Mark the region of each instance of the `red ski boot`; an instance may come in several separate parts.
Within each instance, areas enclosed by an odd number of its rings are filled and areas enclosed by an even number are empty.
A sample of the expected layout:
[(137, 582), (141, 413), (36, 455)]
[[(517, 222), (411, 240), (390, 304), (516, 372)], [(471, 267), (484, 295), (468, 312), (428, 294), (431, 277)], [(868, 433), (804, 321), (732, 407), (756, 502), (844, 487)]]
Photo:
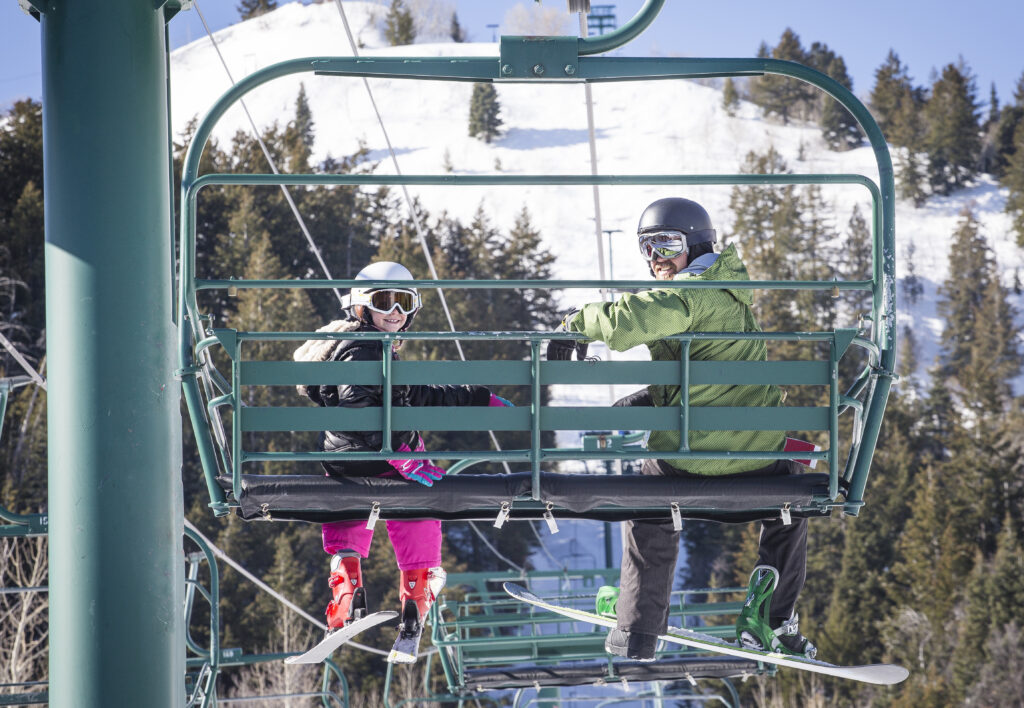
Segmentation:
[(401, 622), (408, 628), (410, 619), (414, 623), (422, 624), (440, 591), (445, 586), (446, 572), (440, 567), (401, 571), (400, 592), (400, 601), (402, 609)]
[(445, 584), (446, 572), (440, 567), (401, 571), (400, 592), (401, 611), (398, 636), (388, 658), (389, 663), (412, 663), (416, 661), (418, 647), (423, 630), (425, 619), (437, 596)]
[(340, 628), (353, 621), (365, 617), (367, 613), (365, 591), (362, 582), (359, 556), (336, 554), (332, 557), (329, 584), (332, 589), (333, 598), (326, 610), (327, 622), (329, 630)]

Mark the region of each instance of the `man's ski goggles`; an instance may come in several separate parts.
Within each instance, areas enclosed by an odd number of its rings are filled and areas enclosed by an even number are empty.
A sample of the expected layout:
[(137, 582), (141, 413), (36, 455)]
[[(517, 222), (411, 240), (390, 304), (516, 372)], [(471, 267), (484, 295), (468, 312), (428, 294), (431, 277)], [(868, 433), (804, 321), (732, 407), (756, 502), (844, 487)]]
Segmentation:
[(680, 231), (667, 230), (642, 234), (639, 237), (639, 247), (642, 255), (648, 262), (656, 258), (669, 259), (675, 258), (687, 252), (686, 236)]
[(371, 310), (383, 314), (387, 314), (391, 312), (397, 307), (402, 314), (408, 315), (417, 311), (421, 306), (421, 301), (417, 291), (390, 289), (388, 290), (379, 290), (369, 293), (367, 305)]

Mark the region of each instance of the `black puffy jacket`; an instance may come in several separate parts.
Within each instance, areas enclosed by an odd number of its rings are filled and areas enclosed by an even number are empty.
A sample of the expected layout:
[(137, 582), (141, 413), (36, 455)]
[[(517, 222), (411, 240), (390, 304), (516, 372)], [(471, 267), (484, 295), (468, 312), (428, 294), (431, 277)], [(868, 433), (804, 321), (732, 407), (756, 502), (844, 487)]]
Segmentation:
[[(392, 406), (487, 406), (490, 400), (490, 389), (474, 385), (392, 385)], [(383, 342), (378, 340), (352, 339), (336, 341), (311, 340), (297, 350), (294, 356), (295, 360), (316, 361), (381, 361)], [(341, 406), (355, 408), (382, 406), (382, 387), (351, 384), (336, 385), (300, 386), (299, 390), (321, 406)], [(377, 451), (381, 450), (382, 436), (381, 431), (325, 431), (322, 442), (324, 451)], [(392, 431), (392, 449), (397, 449), (403, 444), (414, 450), (420, 441), (418, 431)], [(377, 331), (373, 327), (354, 320), (345, 320), (332, 323), (318, 331)], [(393, 351), (392, 360), (398, 360), (398, 354)]]

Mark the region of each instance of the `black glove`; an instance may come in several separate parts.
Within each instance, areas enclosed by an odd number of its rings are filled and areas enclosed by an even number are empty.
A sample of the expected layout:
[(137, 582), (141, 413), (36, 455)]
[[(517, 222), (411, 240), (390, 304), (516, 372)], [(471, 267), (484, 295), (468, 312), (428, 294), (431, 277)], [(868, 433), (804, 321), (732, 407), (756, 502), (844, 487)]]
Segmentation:
[[(575, 350), (577, 360), (582, 362), (586, 359), (589, 343), (571, 340), (557, 340), (550, 340), (547, 350), (547, 361), (571, 360), (573, 351)], [(564, 315), (556, 332), (569, 332), (569, 322), (579, 313), (579, 308), (573, 308)]]
[(648, 407), (653, 406), (653, 401), (648, 389), (641, 389), (618, 400), (613, 403), (613, 407), (626, 407), (639, 406)]
[(577, 360), (582, 361), (586, 359), (589, 343), (585, 341), (581, 341), (558, 339), (554, 339), (549, 341), (547, 349), (547, 361), (571, 360), (573, 351), (575, 351)]

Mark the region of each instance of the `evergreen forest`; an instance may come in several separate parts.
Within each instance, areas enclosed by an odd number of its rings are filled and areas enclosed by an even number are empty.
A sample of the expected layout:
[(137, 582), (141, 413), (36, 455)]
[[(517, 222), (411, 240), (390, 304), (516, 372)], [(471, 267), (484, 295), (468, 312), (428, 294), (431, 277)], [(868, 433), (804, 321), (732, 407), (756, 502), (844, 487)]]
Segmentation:
[[(887, 689), (788, 670), (741, 684), (744, 706), (1024, 706), (1024, 400), (1012, 386), (1024, 366), (1014, 304), (1021, 290), (1003, 282), (989, 239), (969, 207), (948, 235), (950, 276), (938, 292), (944, 326), (939, 356), (921, 381), (913, 330), (901, 331), (901, 380), (893, 389), (873, 464), (866, 509), (860, 516), (811, 521), (808, 582), (798, 605), (802, 631), (819, 646), (819, 658), (836, 663), (897, 662), (912, 670), (906, 683)], [(894, 151), (901, 197), (917, 204), (963, 188), (980, 174), (992, 174), (1005, 189), (1018, 243), (1024, 248), (1024, 74), (1003, 106), (992, 89), (985, 112), (966, 62), (945, 65), (929, 85), (916, 85), (894, 50), (877, 69), (869, 103)], [(868, 213), (825, 219), (829, 207), (816, 187), (735, 187), (722, 245), (737, 244), (753, 278), (866, 278), (871, 262)], [(0, 121), (0, 331), (40, 374), (46, 375), (43, 244), (42, 107), (28, 100), (16, 103)], [(199, 202), (197, 272), (207, 277), (325, 278), (316, 253), (309, 247), (280, 188), (208, 187)], [(339, 187), (291, 188), (290, 195), (333, 278), (349, 278), (373, 260), (401, 261), (418, 278), (430, 277), (414, 222), (398, 190)], [(318, 616), (329, 598), (327, 561), (317, 525), (247, 523), (212, 516), (190, 428), (184, 425), (184, 516), (227, 554), (299, 606)], [(481, 206), (468, 224), (416, 204), (429, 251), (441, 279), (546, 279), (554, 261), (525, 204), (513, 224), (496, 224)], [(46, 392), (34, 384), (11, 392), (0, 437), (0, 506), (23, 514), (46, 510)], [(230, 568), (221, 567), (222, 646), (254, 651), (296, 651), (316, 641), (310, 628)], [(332, 291), (283, 289), (208, 295), (218, 327), (310, 331), (341, 316)], [(685, 522), (682, 539), (689, 562), (678, 571), (683, 586), (744, 586), (757, 553), (758, 526)], [(458, 330), (550, 330), (559, 325), (564, 307), (543, 291), (468, 290), (447, 294)], [(740, 97), (754, 101), (771, 120), (816, 122), (831, 149), (848, 150), (863, 140), (854, 122), (829, 99), (810, 99), (785, 83), (766, 78), (727, 83), (727, 102), (734, 108)], [(0, 595), (0, 682), (47, 680), (46, 595)], [(502, 529), (445, 522), (445, 555), (448, 572), (527, 566), (540, 536), (527, 524), (508, 524)], [(281, 172), (355, 173), (375, 170), (366, 150), (313, 162), (316, 123), (303, 89), (288, 120), (267, 127), (261, 138)], [(809, 330), (835, 327), (870, 309), (863, 293), (759, 292), (756, 311), (763, 329)], [(46, 539), (0, 539), (0, 587), (46, 585)], [(220, 690), (227, 696), (317, 683), (318, 669), (282, 668), (229, 671)], [(204, 153), (201, 172), (267, 172), (257, 138), (239, 131), (227, 144), (212, 143)], [(390, 547), (380, 530), (364, 569), (369, 598), (376, 608), (398, 607), (398, 574)], [(760, 55), (805, 62), (853, 88), (841, 57), (819, 42), (806, 49), (789, 29), (774, 48), (762, 44)], [(357, 705), (375, 705), (384, 681), (381, 657), (347, 648), (341, 656)], [(488, 142), (500, 127), (495, 96), (481, 96), (471, 128)], [(427, 290), (413, 329), (446, 330), (448, 325), (434, 290)], [(743, 172), (787, 174), (792, 167), (774, 150), (744, 156)], [(469, 359), (527, 358), (528, 349), (482, 341), (465, 348)], [(410, 342), (401, 351), (405, 359), (455, 359), (449, 343)], [(394, 0), (387, 19), (398, 40), (415, 32), (402, 2)], [(294, 388), (268, 389), (258, 405), (297, 405)], [(175, 180), (195, 125), (194, 121), (174, 142)], [(897, 294), (909, 300), (922, 297), (911, 264)], [(430, 433), (426, 449), (481, 444)], [(266, 358), (290, 358), (292, 343), (266, 342)], [(24, 373), (5, 351), (0, 354), (0, 379)], [(370, 630), (360, 640), (380, 648), (390, 644), (389, 630)], [(238, 9), (258, 15), (276, 3), (245, 0)], [(772, 354), (800, 359), (814, 352), (780, 345)], [(811, 404), (818, 393), (793, 390), (788, 404)], [(191, 630), (201, 641), (208, 617), (196, 616)], [(495, 393), (520, 402), (524, 392), (497, 388)], [(299, 462), (274, 472), (312, 472)], [(527, 446), (506, 432), (503, 447)], [(417, 689), (407, 676), (402, 689), (411, 697)], [(283, 449), (293, 442), (284, 436), (269, 443)], [(847, 377), (864, 361), (849, 361)]]

